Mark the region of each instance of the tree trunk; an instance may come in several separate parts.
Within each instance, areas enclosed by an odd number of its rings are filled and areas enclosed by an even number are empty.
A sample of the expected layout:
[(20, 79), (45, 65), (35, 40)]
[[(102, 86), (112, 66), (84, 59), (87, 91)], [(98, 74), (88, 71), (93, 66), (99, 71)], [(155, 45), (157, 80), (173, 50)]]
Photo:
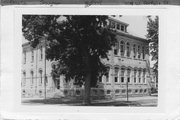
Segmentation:
[(90, 85), (91, 81), (91, 72), (88, 72), (86, 76), (85, 82), (85, 86), (84, 91), (85, 89), (84, 94), (84, 105), (90, 105), (91, 103), (91, 83)]
[(84, 53), (85, 51), (85, 56), (86, 70), (85, 84), (84, 87), (84, 105), (90, 105), (91, 103), (91, 70), (90, 61), (90, 57), (87, 51), (85, 49)]

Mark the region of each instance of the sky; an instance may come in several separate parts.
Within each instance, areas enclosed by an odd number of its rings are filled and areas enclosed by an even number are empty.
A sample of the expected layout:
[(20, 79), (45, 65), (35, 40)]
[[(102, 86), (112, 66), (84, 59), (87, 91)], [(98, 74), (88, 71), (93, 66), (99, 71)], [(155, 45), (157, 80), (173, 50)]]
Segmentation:
[(145, 36), (147, 33), (147, 17), (145, 16), (124, 16), (120, 17), (116, 17), (116, 19), (117, 19), (130, 25), (127, 27), (127, 31), (129, 34), (143, 38), (147, 38)]

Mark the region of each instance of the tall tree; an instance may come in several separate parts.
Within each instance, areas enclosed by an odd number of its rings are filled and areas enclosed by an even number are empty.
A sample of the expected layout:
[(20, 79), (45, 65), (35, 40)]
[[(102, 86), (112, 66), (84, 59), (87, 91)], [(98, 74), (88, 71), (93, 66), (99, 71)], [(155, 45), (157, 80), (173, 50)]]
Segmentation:
[(158, 80), (158, 51), (159, 41), (158, 43), (159, 39), (159, 19), (157, 15), (154, 19), (150, 16), (148, 16), (147, 33), (148, 31), (147, 38), (150, 42), (150, 53), (152, 57), (152, 61), (154, 61), (155, 62), (153, 66), (153, 70), (156, 75), (156, 79)]
[(85, 104), (90, 104), (90, 90), (92, 86), (95, 86), (99, 76), (106, 73), (106, 67), (101, 61), (101, 59), (108, 59), (107, 52), (112, 49), (112, 46), (115, 45), (116, 40), (115, 35), (110, 29), (107, 24), (108, 16), (71, 16), (73, 15), (68, 16), (40, 15), (23, 15), (22, 24), (23, 28), (22, 29), (24, 37), (31, 42), (33, 47), (36, 47), (40, 40), (43, 36), (47, 41), (47, 48), (46, 55), (48, 60), (54, 60), (58, 62), (57, 67), (54, 68), (54, 72), (60, 75), (64, 75), (67, 81), (69, 80), (73, 80), (77, 83), (80, 84), (84, 83), (85, 88), (84, 101)]

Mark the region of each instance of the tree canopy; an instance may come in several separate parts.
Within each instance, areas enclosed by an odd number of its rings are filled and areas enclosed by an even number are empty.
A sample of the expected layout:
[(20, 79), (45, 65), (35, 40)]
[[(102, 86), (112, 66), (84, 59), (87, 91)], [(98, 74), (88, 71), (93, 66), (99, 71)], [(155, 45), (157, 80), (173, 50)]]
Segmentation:
[(22, 24), (23, 28), (22, 29), (24, 38), (30, 41), (32, 46), (35, 47), (39, 44), (41, 38), (47, 39), (47, 46), (46, 55), (48, 60), (55, 60), (57, 63), (57, 67), (54, 68), (54, 72), (58, 75), (64, 75), (67, 80), (75, 80), (76, 83), (80, 84), (85, 83), (85, 93), (86, 99), (89, 103), (90, 89), (91, 86), (95, 86), (99, 76), (106, 72), (106, 67), (101, 61), (101, 59), (108, 59), (107, 52), (112, 49), (112, 46), (115, 45), (116, 40), (115, 35), (108, 26), (107, 21), (109, 16), (99, 16), (81, 15), (83, 16), (69, 15), (62, 16), (56, 15), (23, 15)]
[(158, 74), (158, 49), (159, 41), (158, 43), (159, 39), (159, 22), (158, 24), (159, 20), (157, 15), (154, 19), (150, 16), (148, 17), (147, 32), (148, 32), (147, 37), (150, 42), (150, 53), (152, 57), (152, 61), (156, 61), (155, 62), (153, 66), (153, 69), (156, 74)]

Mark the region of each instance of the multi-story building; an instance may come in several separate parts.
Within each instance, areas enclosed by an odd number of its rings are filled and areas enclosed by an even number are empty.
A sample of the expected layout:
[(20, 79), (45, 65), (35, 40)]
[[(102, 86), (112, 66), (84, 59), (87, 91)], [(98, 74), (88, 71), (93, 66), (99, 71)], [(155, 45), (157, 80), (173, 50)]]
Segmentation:
[[(115, 46), (108, 54), (110, 60), (101, 60), (109, 69), (109, 73), (101, 77), (98, 82), (97, 88), (92, 88), (92, 96), (96, 96), (113, 97), (117, 96), (121, 97), (129, 95), (129, 96), (133, 96), (148, 95), (150, 91), (151, 84), (150, 79), (150, 74), (149, 51), (149, 44), (147, 40), (136, 36), (130, 35), (127, 31), (128, 24), (120, 21), (113, 18), (109, 18), (109, 24), (111, 28), (115, 30), (117, 39), (118, 41)], [(29, 43), (22, 44), (23, 52), (22, 77), (22, 96), (25, 97), (44, 96), (44, 91), (46, 88), (47, 96), (51, 96), (51, 97), (59, 95), (69, 96), (83, 96), (83, 87), (78, 87), (73, 85), (73, 81), (69, 82), (70, 83), (65, 82), (63, 75), (57, 80), (53, 80), (51, 75), (51, 71), (53, 66), (55, 62), (45, 60), (45, 45), (43, 39), (40, 44), (36, 48), (32, 48)], [(45, 72), (45, 70), (47, 78), (45, 85)]]

